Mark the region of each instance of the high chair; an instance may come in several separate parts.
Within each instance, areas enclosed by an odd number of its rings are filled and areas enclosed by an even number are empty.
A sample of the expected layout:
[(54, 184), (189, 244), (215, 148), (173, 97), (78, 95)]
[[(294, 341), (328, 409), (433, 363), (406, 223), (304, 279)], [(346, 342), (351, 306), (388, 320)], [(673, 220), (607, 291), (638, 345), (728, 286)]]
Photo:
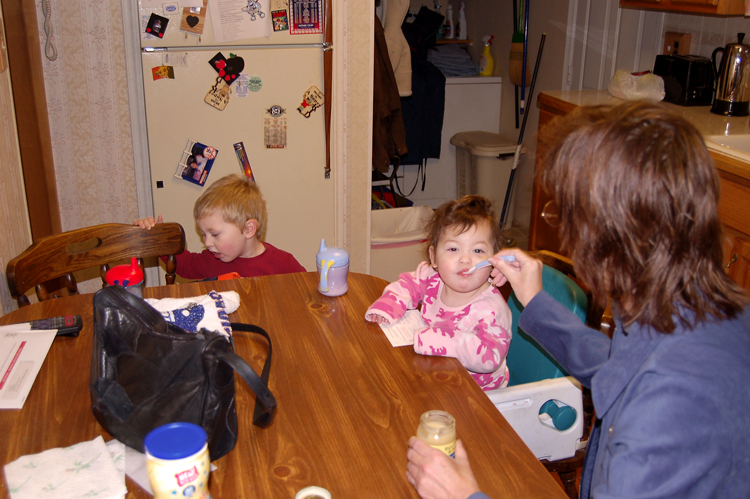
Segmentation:
[[(512, 293), (507, 303), (512, 313), (512, 340), (506, 361), (511, 375), (508, 387), (486, 392), (498, 409), (531, 450), (545, 465), (548, 470), (559, 474), (569, 497), (577, 498), (578, 494), (575, 485), (576, 470), (583, 466), (583, 458), (593, 415), (593, 407), (588, 390), (584, 390), (576, 379), (567, 375), (559, 364), (540, 346), (517, 325), (523, 307)], [(589, 299), (581, 288), (570, 276), (575, 276), (572, 263), (562, 256), (543, 251), (533, 255), (545, 263), (543, 270), (543, 287), (546, 292), (573, 312), (581, 321), (605, 332), (610, 325), (606, 320), (602, 327), (603, 311), (589, 305)]]

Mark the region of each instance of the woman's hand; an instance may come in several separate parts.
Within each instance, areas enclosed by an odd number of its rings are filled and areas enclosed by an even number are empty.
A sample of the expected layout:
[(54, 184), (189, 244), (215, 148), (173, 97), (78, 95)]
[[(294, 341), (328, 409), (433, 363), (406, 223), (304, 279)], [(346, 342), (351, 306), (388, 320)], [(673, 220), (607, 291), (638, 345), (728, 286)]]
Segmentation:
[(163, 223), (163, 219), (160, 214), (156, 220), (152, 217), (149, 217), (141, 219), (135, 220), (133, 223), (134, 226), (138, 226), (143, 229), (149, 230), (158, 223)]
[[(489, 259), (494, 267), (491, 274), (493, 284), (497, 286), (501, 286), (509, 281), (516, 296), (523, 306), (525, 307), (538, 292), (542, 290), (542, 275), (543, 263), (531, 257), (524, 252), (518, 249), (503, 249), (496, 256)], [(502, 255), (512, 255), (516, 258), (516, 262), (507, 262), (496, 257)]]
[(456, 442), (455, 459), (451, 458), (439, 450), (435, 449), (416, 437), (410, 437), (409, 443), (407, 471), (406, 475), (408, 480), (415, 488), (421, 499), (466, 499), (472, 494), (480, 491), (469, 464), (468, 457), (460, 440)]

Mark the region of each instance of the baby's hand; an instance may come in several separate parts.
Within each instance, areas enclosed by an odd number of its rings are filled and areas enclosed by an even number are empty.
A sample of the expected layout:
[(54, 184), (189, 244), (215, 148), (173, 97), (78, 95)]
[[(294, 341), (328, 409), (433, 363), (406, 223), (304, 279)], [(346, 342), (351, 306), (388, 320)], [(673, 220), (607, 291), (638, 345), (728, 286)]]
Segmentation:
[(388, 321), (383, 317), (379, 315), (371, 313), (371, 314), (366, 315), (366, 319), (371, 322), (376, 322), (374, 323), (380, 324), (384, 323), (388, 324)]
[(138, 226), (143, 229), (150, 230), (155, 224), (159, 223), (163, 223), (163, 219), (160, 214), (156, 220), (152, 217), (149, 217), (141, 219), (135, 220), (133, 223), (134, 226)]

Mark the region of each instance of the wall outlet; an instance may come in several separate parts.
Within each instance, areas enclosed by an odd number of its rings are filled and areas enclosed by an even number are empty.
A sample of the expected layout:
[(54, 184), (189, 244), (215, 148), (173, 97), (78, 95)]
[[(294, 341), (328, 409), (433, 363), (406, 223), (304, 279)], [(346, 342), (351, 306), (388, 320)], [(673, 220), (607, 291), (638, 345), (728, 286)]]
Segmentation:
[(665, 35), (663, 54), (674, 55), (688, 55), (690, 52), (691, 34), (674, 32), (666, 32)]

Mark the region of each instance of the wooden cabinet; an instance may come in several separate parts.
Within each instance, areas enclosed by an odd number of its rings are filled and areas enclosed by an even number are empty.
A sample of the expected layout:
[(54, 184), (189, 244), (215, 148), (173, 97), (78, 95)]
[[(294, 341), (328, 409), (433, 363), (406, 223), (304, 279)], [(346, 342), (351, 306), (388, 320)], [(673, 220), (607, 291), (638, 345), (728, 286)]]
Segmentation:
[(744, 0), (620, 0), (619, 4), (621, 8), (628, 8), (691, 13), (714, 15), (723, 15), (727, 16), (738, 15), (744, 15)]
[(727, 271), (732, 279), (746, 289), (750, 290), (750, 180), (747, 173), (749, 165), (737, 159), (712, 152), (712, 156), (719, 172), (721, 187), (721, 193), (719, 203), (719, 215), (725, 229), (724, 256)]
[[(564, 254), (561, 249), (557, 229), (546, 223), (542, 215), (545, 205), (551, 201), (551, 197), (543, 191), (535, 180), (533, 187), (530, 225), (529, 250), (548, 250), (560, 254)], [(540, 109), (538, 126), (540, 130), (556, 116), (563, 116), (575, 109), (576, 105), (559, 100), (542, 93), (538, 98), (538, 105)], [(540, 167), (539, 160), (539, 146), (537, 150), (535, 168), (538, 173)]]

